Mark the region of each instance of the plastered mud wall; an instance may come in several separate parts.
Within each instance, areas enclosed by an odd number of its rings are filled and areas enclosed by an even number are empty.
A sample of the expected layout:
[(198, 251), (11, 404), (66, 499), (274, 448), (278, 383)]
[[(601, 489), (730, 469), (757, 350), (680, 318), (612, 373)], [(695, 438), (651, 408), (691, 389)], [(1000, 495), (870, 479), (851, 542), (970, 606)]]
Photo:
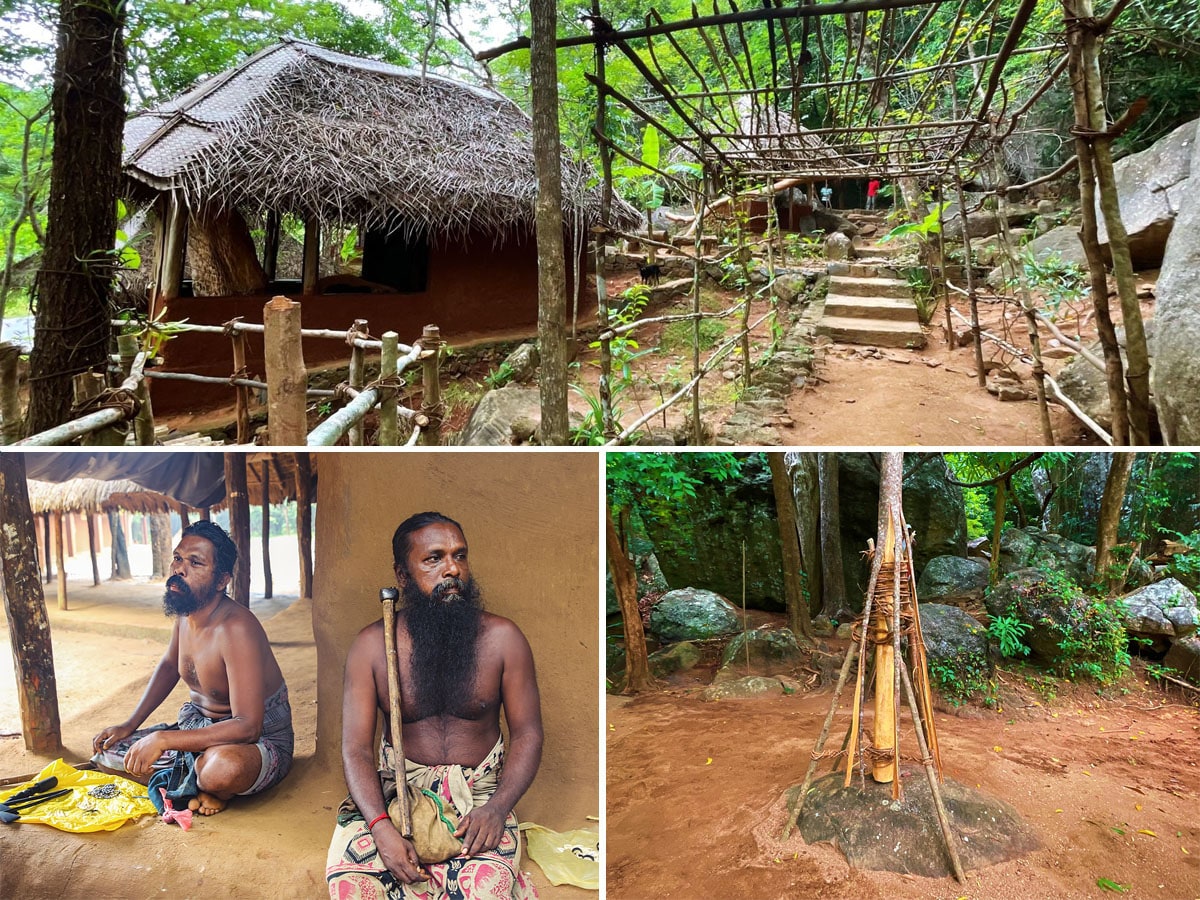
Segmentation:
[(513, 619), (529, 640), (536, 664), (546, 738), (537, 779), (517, 807), (519, 818), (555, 828), (579, 827), (584, 816), (599, 814), (598, 464), (596, 455), (585, 453), (499, 452), (320, 453), (312, 624), (318, 655), (317, 764), (341, 770), (340, 742), (343, 671), (346, 653), (358, 630), (381, 616), (378, 588), (394, 584), (390, 539), (398, 523), (413, 513), (434, 509), (462, 523), (468, 541), (472, 574), (479, 580), (488, 610)]

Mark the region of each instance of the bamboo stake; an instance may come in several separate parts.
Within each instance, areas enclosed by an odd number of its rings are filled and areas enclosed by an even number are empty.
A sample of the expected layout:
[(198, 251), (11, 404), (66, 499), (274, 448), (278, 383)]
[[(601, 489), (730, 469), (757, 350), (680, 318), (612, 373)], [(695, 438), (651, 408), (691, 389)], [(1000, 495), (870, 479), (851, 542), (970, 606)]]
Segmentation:
[[(376, 443), (380, 446), (395, 446), (398, 442), (398, 424), (396, 391), (388, 390), (380, 405), (379, 426)], [(392, 330), (382, 334), (383, 349), (381, 355), (381, 366), (380, 377), (390, 377), (397, 371), (398, 351), (398, 334)]]
[(413, 837), (413, 823), (407, 790), (406, 769), (406, 760), (403, 747), (402, 722), (402, 708), (399, 675), (399, 663), (396, 642), (396, 612), (395, 605), (400, 591), (396, 588), (380, 588), (380, 599), (383, 604), (384, 632), (388, 672), (390, 738), (394, 753), (394, 763), (397, 797), (401, 820), (399, 827), (402, 836), (411, 841)]
[[(251, 443), (250, 433), (249, 410), (249, 389), (239, 385), (235, 390), (236, 422), (237, 422), (236, 443), (241, 444)], [(234, 376), (239, 375), (245, 372), (246, 366), (245, 334), (239, 331), (234, 331), (231, 335)]]

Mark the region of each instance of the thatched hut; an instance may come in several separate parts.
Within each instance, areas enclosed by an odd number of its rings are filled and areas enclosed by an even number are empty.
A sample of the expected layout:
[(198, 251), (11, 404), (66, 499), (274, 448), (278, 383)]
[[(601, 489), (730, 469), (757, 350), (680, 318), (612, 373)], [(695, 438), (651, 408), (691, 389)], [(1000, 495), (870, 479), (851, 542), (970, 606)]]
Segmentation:
[[(124, 170), (131, 199), (156, 205), (158, 229), (150, 307), (168, 320), (220, 325), (236, 316), (260, 323), (264, 301), (279, 292), (303, 301), (303, 327), (345, 330), (355, 318), (367, 319), (374, 334), (393, 329), (409, 343), (431, 322), (455, 345), (490, 336), (532, 334), (537, 324), (537, 264), (533, 222), (536, 188), (530, 119), (514, 102), (489, 89), (330, 51), (310, 43), (290, 39), (256, 53), (234, 69), (211, 78), (181, 96), (132, 117), (126, 125)], [(192, 334), (167, 345), (168, 369), (227, 376), (232, 368), (226, 339)], [(586, 167), (564, 162), (565, 222), (584, 230), (599, 219), (599, 193), (586, 190)], [(304, 230), (304, 269), (291, 281), (275, 265), (282, 231)], [(160, 381), (155, 386), (156, 410), (196, 406), (196, 386)], [(345, 255), (319, 251), (320, 237), (352, 225), (359, 227), (357, 244)], [(321, 341), (304, 347), (307, 364), (344, 360), (347, 348)], [(249, 368), (261, 374), (261, 345), (251, 340)], [(228, 389), (214, 388), (216, 403), (228, 402)], [(627, 222), (634, 213), (623, 204), (616, 215)], [(257, 239), (246, 222), (262, 229)]]

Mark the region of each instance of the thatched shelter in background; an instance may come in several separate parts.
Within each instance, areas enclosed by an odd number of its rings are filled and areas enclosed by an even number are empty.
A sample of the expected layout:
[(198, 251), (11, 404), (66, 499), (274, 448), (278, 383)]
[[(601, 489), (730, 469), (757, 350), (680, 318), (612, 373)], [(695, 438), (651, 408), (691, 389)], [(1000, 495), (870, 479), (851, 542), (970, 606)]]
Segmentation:
[[(232, 70), (213, 77), (183, 95), (132, 117), (126, 125), (124, 166), (130, 198), (156, 206), (158, 225), (151, 308), (166, 309), (166, 319), (218, 325), (238, 315), (259, 323), (264, 302), (278, 292), (303, 301), (304, 327), (346, 329), (355, 318), (367, 319), (374, 334), (393, 329), (409, 343), (431, 322), (453, 343), (533, 332), (537, 321), (537, 264), (533, 222), (536, 191), (530, 120), (515, 103), (492, 90), (326, 50), (311, 43), (288, 40), (258, 52)], [(228, 344), (219, 337), (189, 335), (167, 346), (168, 369), (229, 375)], [(599, 220), (599, 193), (586, 189), (586, 167), (564, 162), (565, 219), (571, 231), (582, 232)], [(289, 218), (305, 228), (304, 268), (298, 281), (281, 280), (275, 268), (281, 227)], [(320, 261), (338, 257), (318, 251), (319, 236), (333, 225), (360, 227), (359, 258), (335, 271)], [(161, 381), (155, 385), (155, 410), (196, 406), (196, 386)], [(306, 363), (344, 359), (346, 349), (331, 342), (305, 347)], [(249, 367), (261, 373), (261, 347), (251, 341)], [(629, 225), (637, 214), (622, 204), (615, 217)], [(263, 239), (254, 240), (248, 222), (262, 227)], [(220, 404), (229, 394), (219, 387), (210, 395)], [(192, 282), (184, 283), (185, 249)]]

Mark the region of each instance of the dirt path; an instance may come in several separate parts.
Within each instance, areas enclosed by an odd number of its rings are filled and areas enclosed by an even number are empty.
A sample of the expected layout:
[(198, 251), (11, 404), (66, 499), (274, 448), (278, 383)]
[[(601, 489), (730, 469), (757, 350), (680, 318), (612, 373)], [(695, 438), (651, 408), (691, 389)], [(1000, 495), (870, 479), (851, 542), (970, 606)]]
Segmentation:
[(1042, 840), (1045, 848), (1016, 860), (969, 873), (967, 883), (850, 869), (840, 853), (828, 845), (807, 846), (796, 833), (786, 842), (779, 841), (785, 814), (782, 792), (802, 780), (809, 754), (832, 696), (830, 690), (758, 700), (703, 702), (696, 682), (633, 698), (609, 697), (607, 709), (608, 900), (717, 897), (792, 898), (971, 898), (1060, 900), (1106, 896), (1096, 883), (1102, 877), (1129, 888), (1129, 897), (1200, 899), (1200, 824), (1195, 820), (1200, 788), (1200, 711), (1129, 678), (1129, 693), (1104, 701), (1085, 689), (1047, 706), (1025, 692), (1004, 688), (1002, 711), (971, 710), (957, 717), (942, 709), (937, 724), (947, 776), (1011, 803)]

